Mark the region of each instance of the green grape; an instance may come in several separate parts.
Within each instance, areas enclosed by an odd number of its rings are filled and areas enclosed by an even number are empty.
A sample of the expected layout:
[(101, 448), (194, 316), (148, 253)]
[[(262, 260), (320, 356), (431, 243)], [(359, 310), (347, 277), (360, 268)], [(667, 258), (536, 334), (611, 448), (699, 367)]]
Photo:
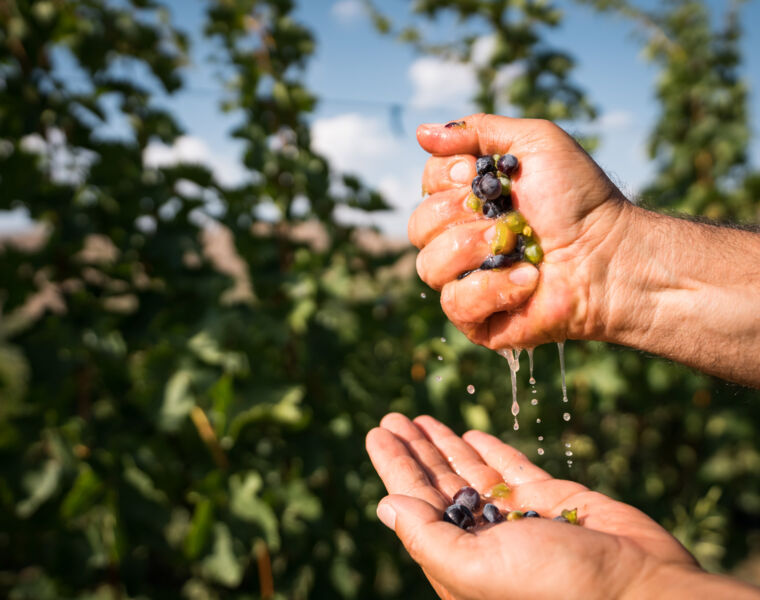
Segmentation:
[(503, 219), (506, 225), (509, 230), (515, 233), (521, 233), (526, 225), (526, 222), (523, 216), (518, 212), (514, 211), (507, 214)]
[(538, 264), (542, 260), (543, 256), (543, 252), (541, 247), (535, 242), (531, 242), (525, 246), (525, 259), (534, 264)]

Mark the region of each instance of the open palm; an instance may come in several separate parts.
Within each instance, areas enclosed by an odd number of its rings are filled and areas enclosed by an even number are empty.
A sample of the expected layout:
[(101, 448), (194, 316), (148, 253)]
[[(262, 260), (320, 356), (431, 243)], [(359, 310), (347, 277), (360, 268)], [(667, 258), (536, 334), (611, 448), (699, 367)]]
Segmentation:
[[(393, 412), (367, 435), (367, 450), (390, 495), (381, 502), (378, 513), (395, 531), (413, 558), (421, 566), (439, 596), (446, 599), (557, 598), (616, 598), (628, 594), (664, 565), (696, 569), (696, 561), (672, 536), (642, 512), (571, 481), (559, 480), (532, 464), (524, 455), (490, 435), (472, 430), (461, 438), (435, 419), (423, 415), (413, 421)], [(512, 490), (506, 497), (490, 499), (502, 510), (536, 510), (542, 517), (555, 517), (565, 508), (577, 508), (581, 527), (547, 519), (530, 518), (464, 530), (442, 520), (442, 514), (457, 490), (469, 484), (485, 496), (495, 485), (505, 482)]]
[[(494, 349), (509, 347), (532, 347), (551, 340), (599, 337), (598, 326), (609, 258), (615, 252), (617, 233), (625, 227), (626, 200), (603, 172), (571, 137), (551, 122), (475, 114), (464, 119), (465, 126), (449, 128), (439, 125), (422, 125), (418, 130), (418, 141), (431, 155), (423, 176), (423, 188), (429, 195), (411, 217), (408, 229), (411, 242), (421, 249), (416, 266), (423, 281), (442, 292), (441, 303), (448, 317), (475, 342)], [(478, 267), (488, 253), (494, 222), (468, 208), (465, 203), (475, 171), (475, 156), (509, 152), (518, 156), (521, 165), (512, 185), (512, 201), (538, 235), (544, 254), (539, 277), (534, 268), (524, 264), (498, 271), (478, 271), (458, 281), (457, 275)], [(512, 276), (520, 268), (522, 276)]]

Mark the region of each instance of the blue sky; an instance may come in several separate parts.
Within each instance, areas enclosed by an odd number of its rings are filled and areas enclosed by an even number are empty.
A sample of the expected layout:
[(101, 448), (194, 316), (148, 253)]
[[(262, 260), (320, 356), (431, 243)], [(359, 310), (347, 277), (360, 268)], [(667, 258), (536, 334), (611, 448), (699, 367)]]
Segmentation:
[[(471, 71), (416, 55), (410, 48), (376, 33), (361, 7), (361, 0), (300, 0), (295, 17), (313, 29), (318, 47), (306, 73), (307, 84), (321, 100), (311, 119), (315, 147), (341, 170), (355, 173), (384, 192), (396, 211), (375, 217), (373, 221), (394, 237), (404, 237), (406, 219), (419, 201), (420, 177), (426, 156), (417, 146), (413, 133), (420, 122), (445, 122), (474, 110), (469, 101), (474, 86)], [(573, 77), (601, 111), (597, 129), (603, 142), (594, 157), (627, 194), (634, 194), (653, 171), (644, 152), (645, 139), (658, 110), (653, 100), (656, 70), (641, 57), (640, 45), (629, 23), (579, 7), (568, 0), (555, 2), (565, 12), (561, 27), (544, 31), (548, 44), (570, 52), (578, 62)], [(214, 47), (199, 37), (205, 3), (201, 0), (167, 0), (174, 22), (194, 38), (193, 60), (186, 74), (189, 89), (166, 101), (189, 135), (172, 148), (154, 147), (150, 158), (156, 162), (175, 160), (177, 156), (209, 162), (223, 179), (231, 182), (245, 177), (238, 160), (240, 146), (227, 137), (236, 117), (219, 113), (221, 88), (207, 59)], [(743, 8), (744, 37), (743, 41), (744, 75), (750, 87), (751, 119), (756, 132), (760, 119), (760, 32), (749, 24), (760, 23), (760, 2), (752, 0)], [(390, 15), (408, 15), (409, 0), (385, 0), (377, 3)], [(428, 32), (443, 38), (459, 34), (457, 23), (443, 19)], [(390, 117), (390, 106), (401, 105), (401, 131), (394, 131)], [(760, 165), (760, 145), (757, 134), (752, 149), (753, 165)], [(717, 15), (728, 3), (724, 0), (711, 0), (710, 6)]]

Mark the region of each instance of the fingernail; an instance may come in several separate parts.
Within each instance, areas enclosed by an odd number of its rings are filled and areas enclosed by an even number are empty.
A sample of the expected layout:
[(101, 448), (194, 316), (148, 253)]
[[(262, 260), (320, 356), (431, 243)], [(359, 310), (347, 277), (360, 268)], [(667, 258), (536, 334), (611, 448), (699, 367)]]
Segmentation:
[(465, 160), (460, 160), (452, 165), (449, 172), (449, 176), (452, 182), (459, 183), (467, 183), (471, 181), (473, 172), (469, 163)]
[(524, 286), (530, 285), (536, 282), (539, 274), (538, 269), (531, 265), (523, 265), (510, 272), (509, 278), (511, 282), (517, 285)]
[(395, 529), (396, 512), (388, 502), (381, 502), (377, 508), (377, 515), (380, 521), (389, 528), (393, 530)]

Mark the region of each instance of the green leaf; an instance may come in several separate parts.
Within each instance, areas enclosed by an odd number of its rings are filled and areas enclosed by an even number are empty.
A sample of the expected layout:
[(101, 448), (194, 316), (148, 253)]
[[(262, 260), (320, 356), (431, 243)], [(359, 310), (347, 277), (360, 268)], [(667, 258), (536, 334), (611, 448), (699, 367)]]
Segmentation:
[(58, 491), (62, 472), (62, 467), (58, 461), (50, 459), (46, 461), (40, 469), (27, 473), (23, 478), (24, 489), (28, 492), (29, 496), (24, 500), (17, 504), (16, 511), (17, 515), (23, 519), (27, 518), (33, 514), (38, 508)]
[(211, 554), (202, 561), (201, 568), (205, 577), (226, 587), (233, 588), (239, 585), (243, 576), (246, 560), (236, 555), (234, 551), (232, 537), (227, 526), (222, 523), (217, 523), (214, 527), (214, 542)]

